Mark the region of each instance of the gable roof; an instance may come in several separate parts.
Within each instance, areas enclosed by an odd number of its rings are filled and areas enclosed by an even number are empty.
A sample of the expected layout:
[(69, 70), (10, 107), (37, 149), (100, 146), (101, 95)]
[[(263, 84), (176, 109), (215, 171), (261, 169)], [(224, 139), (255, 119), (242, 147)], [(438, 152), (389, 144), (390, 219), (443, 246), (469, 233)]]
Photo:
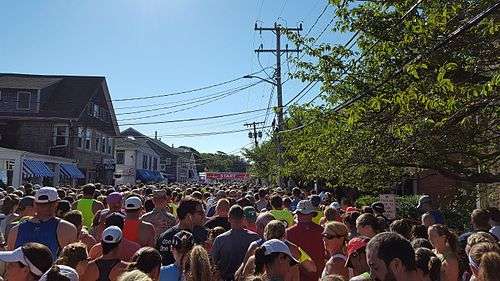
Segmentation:
[(39, 112), (35, 113), (29, 112), (10, 112), (0, 113), (0, 115), (7, 116), (25, 116), (48, 117), (79, 119), (91, 98), (101, 90), (103, 94), (108, 108), (107, 109), (111, 116), (111, 125), (116, 135), (119, 135), (119, 130), (107, 85), (105, 77), (99, 76), (79, 76), (57, 75), (41, 75), (29, 74), (7, 73), (0, 73), (0, 88), (34, 89), (42, 91), (43, 96), (40, 100)]
[(162, 154), (162, 152), (165, 152), (172, 155), (179, 156), (183, 155), (183, 151), (179, 150), (176, 148), (171, 147), (163, 142), (161, 140), (148, 137), (140, 132), (133, 128), (130, 127), (120, 133), (123, 136), (131, 136), (142, 139), (146, 140), (149, 144), (151, 148), (157, 152), (157, 153)]

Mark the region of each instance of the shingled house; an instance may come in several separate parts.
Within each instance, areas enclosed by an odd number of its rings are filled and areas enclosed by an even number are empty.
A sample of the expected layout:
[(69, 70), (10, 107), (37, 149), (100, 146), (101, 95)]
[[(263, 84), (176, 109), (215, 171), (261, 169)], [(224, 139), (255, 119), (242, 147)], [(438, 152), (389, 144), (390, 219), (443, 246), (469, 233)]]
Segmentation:
[(196, 167), (196, 162), (193, 153), (190, 151), (185, 149), (172, 147), (166, 144), (159, 139), (148, 137), (132, 128), (129, 128), (122, 132), (121, 133), (122, 137), (131, 136), (137, 138), (145, 139), (147, 144), (160, 156), (160, 161), (159, 170), (162, 174), (162, 176), (170, 182), (182, 182), (199, 179)]
[(69, 177), (79, 178), (80, 181), (112, 183), (114, 170), (114, 151), (113, 138), (119, 135), (119, 131), (108, 88), (104, 77), (87, 76), (42, 75), (20, 74), (0, 74), (0, 147), (25, 151), (45, 155), (49, 155), (76, 160), (77, 169), (69, 169), (73, 172), (62, 171)]

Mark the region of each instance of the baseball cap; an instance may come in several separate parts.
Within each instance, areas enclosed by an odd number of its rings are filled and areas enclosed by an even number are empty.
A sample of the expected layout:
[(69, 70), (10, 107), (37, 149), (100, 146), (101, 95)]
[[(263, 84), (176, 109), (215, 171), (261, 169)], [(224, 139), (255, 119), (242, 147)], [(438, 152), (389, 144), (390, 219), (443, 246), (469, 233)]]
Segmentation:
[(108, 204), (112, 204), (121, 203), (123, 199), (123, 197), (121, 193), (119, 192), (112, 192), (106, 197), (106, 201)]
[(302, 200), (298, 202), (296, 209), (294, 212), (296, 215), (296, 213), (309, 214), (316, 213), (316, 211), (312, 204), (310, 200)]
[(420, 209), (421, 208), (423, 204), (427, 203), (431, 203), (432, 201), (431, 197), (428, 195), (423, 195), (419, 198), (419, 202), (417, 208), (418, 209)]
[(331, 203), (330, 206), (330, 207), (334, 209), (339, 210), (341, 209), (341, 205), (337, 202), (335, 201)]
[(120, 228), (116, 226), (109, 226), (103, 231), (102, 235), (102, 239), (101, 239), (103, 243), (117, 243), (121, 241), (122, 239), (122, 232)]
[(188, 248), (192, 247), (193, 244), (194, 246), (194, 240), (193, 236), (190, 232), (183, 230), (181, 230), (173, 236), (171, 242), (170, 240), (170, 245), (176, 248)]
[(381, 202), (376, 202), (371, 205), (371, 206), (373, 210), (379, 213), (384, 213), (385, 211), (385, 207), (383, 203)]
[(255, 223), (257, 218), (257, 213), (254, 207), (250, 206), (247, 206), (243, 208), (245, 219), (253, 223)]
[[(58, 273), (71, 281), (79, 281), (79, 277), (78, 274), (75, 269), (65, 265), (55, 265), (58, 269)], [(51, 270), (49, 270), (41, 276), (40, 281), (51, 281), (49, 280), (48, 279), (48, 275), (50, 271)]]
[(351, 239), (348, 243), (347, 247), (347, 251), (348, 255), (345, 266), (350, 268), (350, 259), (354, 253), (355, 253), (359, 250), (366, 247), (369, 240), (371, 240), (367, 237), (361, 236), (360, 237), (356, 237)]
[(35, 274), (36, 276), (40, 276), (44, 273), (34, 265), (25, 255), (23, 251), (22, 247), (19, 247), (13, 251), (1, 251), (0, 254), (0, 261), (7, 262), (7, 263), (20, 262), (24, 265), (28, 267), (31, 273)]
[(358, 209), (354, 207), (351, 206), (346, 208), (346, 213), (358, 211)]
[(131, 196), (133, 197), (130, 197), (125, 200), (125, 204), (124, 208), (127, 210), (136, 210), (141, 208), (142, 206), (142, 202), (140, 198), (135, 196)]
[(43, 187), (36, 191), (35, 196), (35, 202), (38, 203), (49, 203), (57, 201), (60, 199), (57, 191), (58, 190), (53, 187)]
[(23, 210), (27, 207), (33, 206), (35, 201), (35, 197), (33, 196), (24, 196), (19, 202), (19, 209)]
[(288, 246), (282, 241), (278, 239), (272, 239), (265, 241), (262, 245), (265, 249), (265, 256), (269, 255), (273, 253), (282, 253), (287, 255), (293, 263), (292, 265), (298, 264), (298, 262), (292, 255)]

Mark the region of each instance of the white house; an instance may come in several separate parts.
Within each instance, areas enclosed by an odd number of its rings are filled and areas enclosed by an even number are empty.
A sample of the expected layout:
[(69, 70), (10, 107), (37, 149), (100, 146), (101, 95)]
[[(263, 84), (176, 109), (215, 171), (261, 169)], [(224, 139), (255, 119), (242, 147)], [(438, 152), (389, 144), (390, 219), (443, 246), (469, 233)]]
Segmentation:
[(145, 139), (141, 138), (127, 137), (117, 138), (115, 142), (115, 158), (116, 162), (115, 175), (115, 185), (131, 184), (130, 185), (140, 182), (144, 183), (161, 182), (164, 180), (159, 170), (160, 156), (152, 149), (148, 145)]

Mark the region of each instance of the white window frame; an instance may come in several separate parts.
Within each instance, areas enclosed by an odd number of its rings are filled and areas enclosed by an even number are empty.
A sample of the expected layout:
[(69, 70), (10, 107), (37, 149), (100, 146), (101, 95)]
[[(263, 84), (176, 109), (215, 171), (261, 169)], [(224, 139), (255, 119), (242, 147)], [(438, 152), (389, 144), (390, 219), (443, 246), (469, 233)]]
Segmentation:
[(100, 134), (96, 132), (95, 134), (94, 143), (94, 147), (95, 145), (94, 150), (96, 152), (100, 152), (101, 136)]
[(106, 149), (106, 153), (108, 154), (112, 154), (113, 150), (113, 138), (109, 137), (108, 140)]
[[(17, 96), (16, 109), (19, 110), (24, 110), (29, 111), (31, 108), (31, 94), (33, 93), (26, 91), (19, 91), (17, 92)], [(19, 98), (20, 94), (28, 94), (28, 107), (26, 108), (20, 108), (19, 106), (20, 102)]]
[[(84, 146), (86, 150), (91, 151), (92, 149), (92, 130), (89, 128), (88, 127), (85, 131), (85, 140), (84, 138), (85, 143)], [(89, 145), (87, 148), (87, 141)]]
[(100, 108), (99, 105), (94, 103), (93, 105), (92, 103), (92, 116), (96, 118), (100, 118), (99, 117)]
[[(63, 147), (68, 145), (69, 139), (69, 126), (66, 124), (56, 124), (54, 125), (53, 134), (53, 146), (56, 147)], [(64, 144), (57, 144), (57, 138), (60, 137), (64, 137)], [(64, 127), (65, 130), (63, 134), (59, 135), (57, 133), (57, 129), (63, 127)]]
[(78, 137), (77, 140), (77, 146), (79, 149), (83, 149), (85, 146), (85, 129), (81, 127), (78, 127), (77, 130)]
[(102, 135), (101, 140), (100, 153), (101, 153), (105, 154), (106, 152), (108, 138), (104, 135)]

